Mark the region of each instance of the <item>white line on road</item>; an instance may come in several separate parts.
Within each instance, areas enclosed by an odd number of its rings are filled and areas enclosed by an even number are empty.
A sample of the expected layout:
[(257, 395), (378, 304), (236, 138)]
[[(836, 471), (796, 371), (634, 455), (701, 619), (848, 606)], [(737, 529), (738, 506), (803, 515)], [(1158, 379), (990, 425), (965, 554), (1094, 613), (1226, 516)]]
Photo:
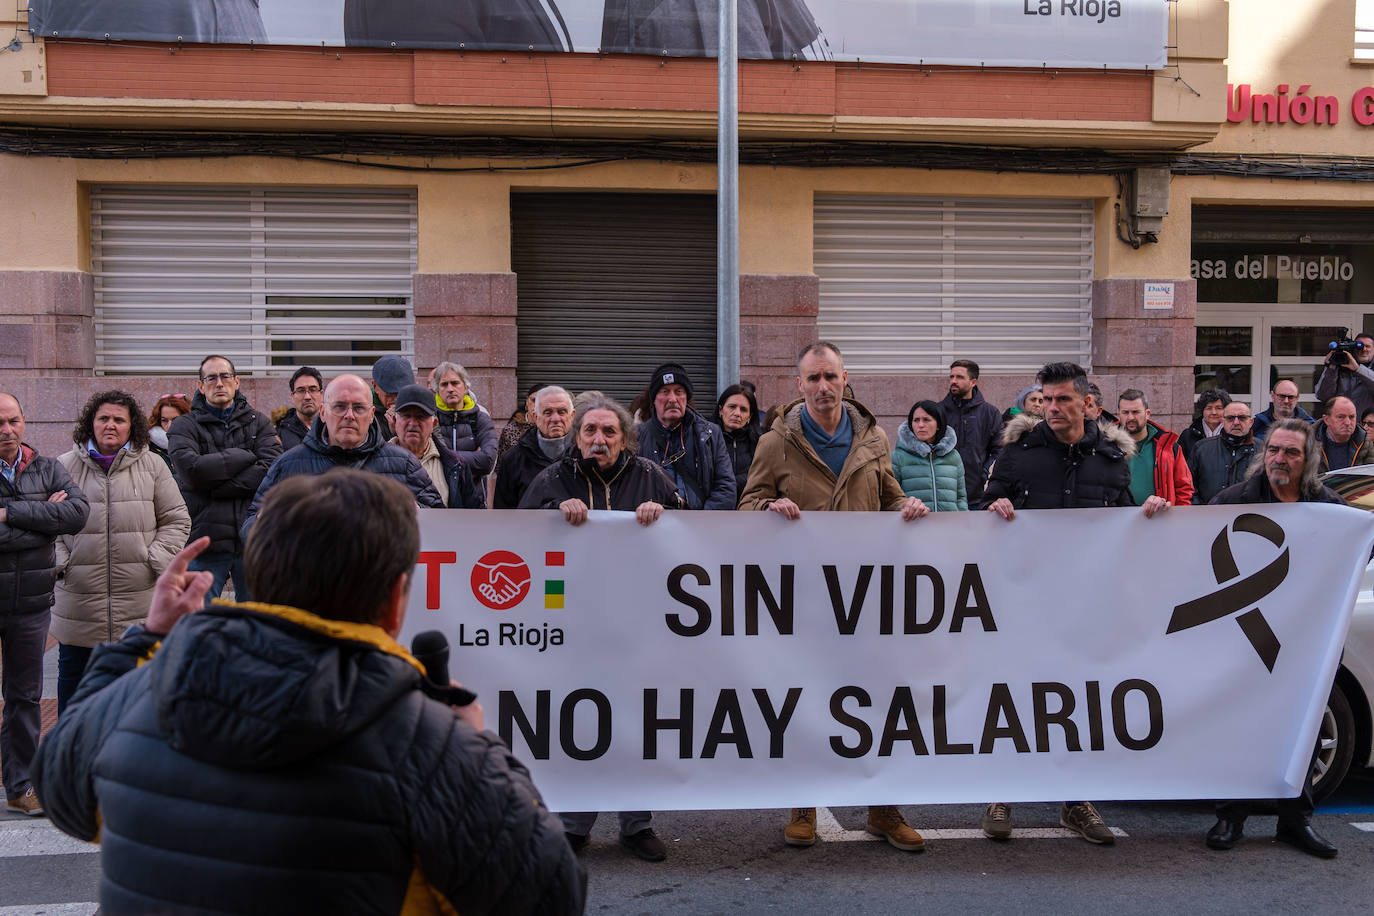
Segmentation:
[[(850, 830), (840, 825), (829, 808), (817, 808), (817, 838), (823, 841), (834, 842), (882, 841), (881, 837), (873, 836), (865, 830)], [(981, 829), (973, 828), (957, 828), (931, 829), (913, 825), (926, 840), (987, 840)], [(1078, 833), (1062, 827), (1016, 828), (1012, 837), (1019, 839), (1082, 839)], [(1119, 827), (1110, 827), (1116, 837), (1128, 837), (1127, 833)], [(1374, 823), (1369, 828), (1374, 831)]]
[(1374, 832), (1374, 822), (1352, 822), (1351, 826), (1352, 826), (1359, 830), (1366, 832)]
[(0, 907), (0, 916), (93, 916), (98, 910), (98, 903), (92, 902), (80, 903), (42, 904), (31, 904)]
[[(9, 818), (0, 820), (0, 858), (70, 854), (99, 853), (99, 846), (72, 838), (61, 832), (45, 819), (26, 819)], [(4, 916), (7, 911), (0, 907), (0, 916)]]

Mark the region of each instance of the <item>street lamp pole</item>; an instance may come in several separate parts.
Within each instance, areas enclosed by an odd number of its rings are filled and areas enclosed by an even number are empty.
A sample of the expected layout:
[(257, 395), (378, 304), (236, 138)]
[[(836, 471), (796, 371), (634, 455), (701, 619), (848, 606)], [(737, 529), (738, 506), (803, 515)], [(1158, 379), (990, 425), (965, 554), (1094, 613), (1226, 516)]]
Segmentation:
[(718, 213), (717, 291), (718, 297), (717, 392), (740, 380), (738, 137), (737, 36), (737, 0), (719, 0), (718, 92), (718, 180), (717, 191)]

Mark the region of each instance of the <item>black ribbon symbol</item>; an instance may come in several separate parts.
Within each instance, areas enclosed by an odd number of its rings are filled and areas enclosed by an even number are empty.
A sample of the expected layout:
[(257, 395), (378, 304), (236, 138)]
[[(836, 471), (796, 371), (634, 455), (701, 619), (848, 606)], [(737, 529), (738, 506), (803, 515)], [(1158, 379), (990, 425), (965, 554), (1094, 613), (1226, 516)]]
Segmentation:
[[(1188, 629), (1249, 609), (1235, 619), (1268, 670), (1272, 672), (1280, 647), (1280, 643), (1256, 604), (1280, 585), (1289, 571), (1289, 550), (1284, 549), (1276, 559), (1255, 573), (1241, 580), (1231, 549), (1228, 529), (1223, 528), (1212, 544), (1211, 555), (1213, 570), (1218, 586), (1230, 582), (1218, 591), (1175, 607), (1166, 634)], [(1279, 525), (1266, 517), (1255, 514), (1242, 514), (1234, 520), (1230, 530), (1258, 535), (1271, 542), (1277, 548), (1283, 548), (1285, 533)]]

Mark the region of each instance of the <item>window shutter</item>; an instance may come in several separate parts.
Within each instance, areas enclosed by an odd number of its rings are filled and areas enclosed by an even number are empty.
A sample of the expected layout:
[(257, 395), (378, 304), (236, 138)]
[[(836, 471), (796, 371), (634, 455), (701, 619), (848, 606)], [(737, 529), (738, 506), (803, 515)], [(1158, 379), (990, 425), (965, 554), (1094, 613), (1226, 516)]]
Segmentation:
[(919, 374), (944, 372), (954, 358), (974, 359), (990, 373), (1029, 373), (1051, 361), (1070, 360), (1091, 368), (1091, 293), (1093, 274), (1093, 216), (1091, 202), (1076, 200), (1010, 200), (816, 195), (814, 225), (815, 270), (820, 278), (819, 333), (840, 347), (848, 369), (869, 374)]
[(208, 353), (228, 355), (242, 374), (266, 373), (308, 363), (329, 374), (365, 367), (387, 352), (413, 358), (412, 276), (416, 268), (416, 195), (413, 189), (348, 189), (97, 186), (91, 190), (91, 256), (95, 286), (96, 374), (159, 374), (182, 371)]

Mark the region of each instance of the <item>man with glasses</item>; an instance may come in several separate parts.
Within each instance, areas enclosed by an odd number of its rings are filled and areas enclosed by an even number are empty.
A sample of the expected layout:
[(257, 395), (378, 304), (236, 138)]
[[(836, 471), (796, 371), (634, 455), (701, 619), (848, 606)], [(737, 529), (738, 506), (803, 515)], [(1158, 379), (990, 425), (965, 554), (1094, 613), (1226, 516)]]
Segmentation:
[(1196, 505), (1205, 505), (1221, 491), (1241, 481), (1258, 447), (1252, 434), (1253, 420), (1248, 404), (1233, 400), (1224, 406), (1220, 433), (1215, 437), (1202, 440), (1195, 446), (1192, 463), (1195, 491), (1192, 502)]
[(277, 424), (276, 428), (284, 450), (288, 450), (302, 443), (321, 406), (324, 383), (318, 370), (309, 366), (302, 366), (292, 374), (289, 385), (292, 406)]
[(1349, 398), (1356, 405), (1356, 417), (1374, 406), (1374, 368), (1370, 367), (1374, 360), (1374, 336), (1367, 333), (1356, 334), (1355, 341), (1360, 348), (1357, 356), (1345, 351), (1335, 350), (1329, 355), (1315, 389), (1316, 398), (1322, 403), (1338, 395)]
[(257, 490), (242, 526), (242, 535), (246, 541), (263, 500), (274, 485), (293, 476), (322, 474), (335, 467), (344, 467), (376, 473), (397, 480), (410, 490), (419, 506), (429, 508), (444, 508), (444, 502), (418, 459), (407, 449), (383, 439), (379, 428), (374, 422), (374, 408), (368, 383), (357, 375), (345, 374), (334, 379), (324, 390), (321, 423), (313, 425), (301, 445), (293, 449), (273, 465)]
[[(1266, 440), (1242, 481), (1222, 491), (1209, 502), (1214, 505), (1317, 502), (1347, 505), (1340, 496), (1320, 483), (1318, 475), (1318, 443), (1314, 427), (1296, 417), (1275, 421)], [(1217, 821), (1206, 835), (1205, 844), (1213, 850), (1229, 850), (1242, 838), (1244, 822), (1255, 807), (1270, 809), (1276, 804), (1278, 816), (1276, 839), (1317, 857), (1328, 858), (1337, 856), (1337, 848), (1314, 830), (1311, 821), (1315, 805), (1311, 791), (1312, 779), (1305, 779), (1299, 797), (1272, 802), (1234, 801), (1218, 802), (1216, 809)]]
[(168, 431), (169, 450), (178, 483), (192, 519), (190, 541), (205, 536), (212, 538), (209, 547), (192, 562), (192, 569), (211, 571), (215, 580), (206, 595), (206, 605), (221, 593), (227, 580), (232, 579), (237, 600), (250, 600), (242, 563), (243, 544), (239, 534), (254, 494), (275, 459), (282, 453), (282, 444), (268, 416), (253, 409), (239, 389), (240, 382), (232, 362), (224, 356), (212, 355), (204, 358), (198, 371), (199, 383), (189, 414), (176, 418)]
[(1300, 392), (1295, 382), (1290, 379), (1280, 379), (1270, 391), (1271, 403), (1268, 409), (1255, 415), (1252, 433), (1257, 442), (1261, 442), (1267, 434), (1269, 427), (1278, 420), (1295, 417), (1310, 423), (1315, 422), (1315, 418), (1298, 406)]
[(1374, 463), (1374, 444), (1356, 421), (1357, 414), (1354, 402), (1344, 396), (1335, 396), (1322, 405), (1321, 418), (1313, 428), (1320, 455), (1319, 473), (1360, 465)]
[(640, 455), (660, 465), (674, 482), (687, 507), (693, 509), (734, 510), (736, 503), (736, 486), (732, 464), (725, 446), (722, 429), (695, 411), (690, 405), (692, 386), (685, 370), (680, 364), (669, 362), (656, 368), (648, 387), (654, 414), (638, 428), (638, 449)]

